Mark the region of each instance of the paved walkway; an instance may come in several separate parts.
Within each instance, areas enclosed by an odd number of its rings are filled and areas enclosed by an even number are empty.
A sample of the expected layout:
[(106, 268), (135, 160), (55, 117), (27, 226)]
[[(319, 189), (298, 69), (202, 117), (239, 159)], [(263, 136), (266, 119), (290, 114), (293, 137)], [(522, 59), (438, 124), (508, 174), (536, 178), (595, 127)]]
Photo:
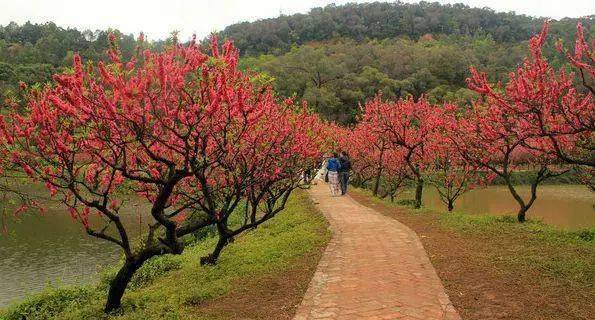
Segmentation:
[(311, 196), (319, 208), (329, 220), (333, 236), (320, 262), (303, 300), (293, 320), (318, 319), (420, 319), (426, 320), (437, 319), (461, 319), (452, 305), (417, 235), (410, 229), (399, 222), (360, 204), (348, 196), (342, 197), (331, 197), (327, 185), (321, 181), (310, 190)]

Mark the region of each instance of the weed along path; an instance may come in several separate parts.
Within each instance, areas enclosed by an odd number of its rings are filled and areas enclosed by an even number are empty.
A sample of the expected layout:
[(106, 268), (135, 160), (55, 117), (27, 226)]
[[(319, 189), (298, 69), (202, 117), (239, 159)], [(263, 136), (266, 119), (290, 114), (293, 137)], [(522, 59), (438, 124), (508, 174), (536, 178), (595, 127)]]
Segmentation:
[(321, 181), (310, 190), (311, 197), (330, 222), (333, 236), (320, 262), (301, 304), (298, 309), (294, 320), (319, 319), (461, 319), (452, 305), (417, 235), (407, 227), (399, 222), (360, 204), (348, 196), (342, 197), (331, 197), (327, 185)]

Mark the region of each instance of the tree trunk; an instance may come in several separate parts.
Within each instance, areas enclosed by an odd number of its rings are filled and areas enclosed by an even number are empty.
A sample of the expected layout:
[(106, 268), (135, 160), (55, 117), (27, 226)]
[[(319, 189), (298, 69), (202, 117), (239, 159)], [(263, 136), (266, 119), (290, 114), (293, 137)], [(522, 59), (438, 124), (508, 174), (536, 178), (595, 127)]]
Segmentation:
[(379, 187), (380, 183), (381, 176), (379, 173), (376, 177), (374, 186), (373, 190), (373, 194), (374, 196), (378, 196)]
[(383, 143), (381, 150), (381, 152), (379, 158), (379, 163), (377, 169), (375, 184), (374, 186), (373, 193), (374, 196), (377, 196), (378, 194), (383, 167), (382, 162), (383, 164), (384, 149), (384, 145)]
[(531, 189), (531, 199), (526, 203), (518, 193), (508, 177), (504, 177), (507, 184), (509, 190), (519, 205), (520, 208), (517, 215), (517, 220), (521, 223), (526, 221), (526, 213), (531, 207), (537, 197), (536, 191), (538, 185), (541, 180), (541, 177), (543, 169), (539, 172), (539, 175), (536, 180), (532, 182)]
[(423, 184), (424, 182), (422, 178), (418, 177), (416, 186), (415, 197), (415, 208), (421, 208), (422, 204)]
[(526, 213), (529, 208), (528, 207), (524, 207), (520, 209), (517, 215), (517, 218), (518, 222), (522, 223), (526, 221)]
[(131, 279), (134, 274), (142, 265), (147, 259), (134, 259), (134, 260), (125, 262), (112, 281), (111, 281), (106, 304), (104, 309), (105, 313), (109, 313), (121, 307), (121, 300), (128, 285)]
[(452, 211), (454, 208), (454, 204), (452, 199), (449, 199), (448, 202), (448, 211), (451, 212), (452, 212)]
[(210, 254), (204, 257), (200, 257), (200, 264), (203, 265), (215, 265), (217, 262), (219, 256), (223, 249), (227, 244), (229, 242), (229, 238), (228, 237), (224, 235), (220, 235), (219, 240), (213, 252)]

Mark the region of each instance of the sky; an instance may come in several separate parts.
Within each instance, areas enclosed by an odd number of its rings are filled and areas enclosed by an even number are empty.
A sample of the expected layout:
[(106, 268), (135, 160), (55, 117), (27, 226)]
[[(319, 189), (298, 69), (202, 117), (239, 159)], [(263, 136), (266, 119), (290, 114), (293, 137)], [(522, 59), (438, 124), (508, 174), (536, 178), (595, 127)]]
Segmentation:
[[(306, 13), (310, 8), (324, 6), (331, 3), (340, 4), (351, 2), (372, 2), (359, 0), (200, 0), (49, 0), (0, 0), (0, 25), (5, 25), (12, 21), (23, 23), (27, 21), (38, 23), (53, 21), (59, 26), (93, 30), (115, 28), (125, 33), (137, 34), (142, 31), (152, 40), (162, 39), (166, 37), (174, 30), (180, 31), (180, 38), (188, 38), (195, 33), (200, 38), (234, 23), (278, 16), (281, 14)], [(464, 3), (473, 7), (489, 7), (497, 11), (510, 11), (533, 16), (558, 18), (586, 16), (595, 13), (595, 0), (435, 0), (441, 3)], [(419, 2), (408, 0), (404, 2)]]

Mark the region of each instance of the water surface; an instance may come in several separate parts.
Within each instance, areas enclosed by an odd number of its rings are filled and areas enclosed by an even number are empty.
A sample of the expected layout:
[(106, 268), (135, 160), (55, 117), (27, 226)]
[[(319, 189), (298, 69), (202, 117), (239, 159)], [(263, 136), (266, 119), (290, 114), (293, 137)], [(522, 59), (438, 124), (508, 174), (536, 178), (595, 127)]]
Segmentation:
[[(88, 236), (85, 232), (81, 224), (73, 221), (65, 209), (59, 202), (46, 200), (42, 202), (47, 211), (41, 215), (38, 210), (31, 210), (23, 214), (17, 219), (12, 218), (14, 207), (3, 200), (0, 210), (6, 209), (5, 220), (7, 224), (8, 234), (0, 233), (0, 307), (5, 306), (13, 301), (21, 299), (28, 294), (40, 291), (50, 283), (54, 285), (86, 283), (97, 278), (99, 272), (104, 266), (118, 262), (121, 256), (121, 249), (114, 244)], [(147, 211), (148, 206), (135, 196), (124, 198), (128, 200), (124, 206), (123, 215), (124, 222), (132, 232), (131, 237), (137, 236), (142, 224), (146, 226), (146, 221), (139, 220), (139, 213)], [(34, 185), (27, 187), (32, 195), (48, 195), (42, 187)], [(96, 216), (91, 221), (99, 222)]]
[[(573, 230), (595, 227), (595, 194), (586, 187), (581, 185), (544, 185), (538, 187), (537, 199), (527, 214), (528, 219), (537, 219), (562, 229)], [(489, 187), (472, 190), (462, 196), (455, 202), (455, 211), (471, 214), (515, 215), (518, 210), (518, 204), (514, 199), (506, 186), (489, 186)], [(424, 189), (424, 197), (423, 202), (425, 206), (435, 209), (446, 210), (446, 206), (441, 202), (435, 188), (429, 186)], [(517, 191), (527, 200), (530, 193), (530, 186), (517, 186)], [(403, 196), (410, 197), (409, 193)]]

